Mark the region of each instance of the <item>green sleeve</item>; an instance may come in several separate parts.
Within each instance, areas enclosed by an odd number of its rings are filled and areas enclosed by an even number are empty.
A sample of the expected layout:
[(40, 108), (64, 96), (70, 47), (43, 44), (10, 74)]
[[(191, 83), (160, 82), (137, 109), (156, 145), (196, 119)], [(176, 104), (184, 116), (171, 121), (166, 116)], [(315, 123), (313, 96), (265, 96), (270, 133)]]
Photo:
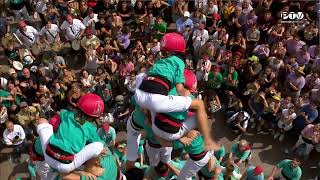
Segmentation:
[(217, 76), (217, 82), (221, 83), (223, 81), (223, 77), (221, 73), (218, 73)]
[(238, 80), (238, 74), (235, 70), (232, 75), (233, 80)]
[(244, 151), (246, 152), (242, 155), (241, 160), (244, 161), (247, 159), (251, 152), (250, 150), (246, 150), (248, 151)]
[(227, 70), (223, 72), (222, 75), (223, 77), (227, 77), (228, 75), (228, 71)]
[(278, 169), (279, 168), (283, 168), (285, 165), (286, 164), (291, 162), (291, 161), (286, 159), (286, 160), (281, 161), (281, 162), (276, 165)]
[(80, 180), (86, 180), (86, 177), (83, 175), (81, 175), (80, 178)]
[(184, 62), (179, 58), (177, 57), (174, 58), (178, 58), (177, 62), (178, 66), (176, 70), (176, 74), (175, 72), (176, 75), (174, 79), (175, 79), (174, 85), (175, 84), (185, 84), (184, 70), (185, 66)]
[(139, 145), (138, 150), (138, 154), (143, 154), (144, 153), (144, 149), (143, 145)]
[(28, 170), (29, 172), (31, 177), (36, 177), (36, 171), (35, 167), (31, 164), (28, 164)]
[(237, 148), (238, 144), (233, 144), (231, 148), (231, 153), (235, 154), (237, 152)]
[(172, 145), (173, 149), (183, 149), (184, 147), (184, 145), (178, 140), (174, 140), (176, 141), (172, 141)]
[(160, 26), (159, 30), (161, 30), (159, 31), (163, 33), (166, 32), (167, 24), (166, 23), (162, 23)]
[(300, 180), (302, 173), (301, 169), (299, 168), (296, 175), (292, 177), (292, 180)]
[(208, 77), (208, 81), (215, 79), (214, 78), (214, 76), (212, 72), (209, 72)]
[(220, 157), (218, 158), (224, 157), (226, 153), (225, 151), (225, 147), (222, 145), (221, 149), (219, 151), (219, 155)]
[(135, 98), (136, 97), (132, 96), (131, 95), (130, 102), (132, 106), (137, 106), (137, 104), (135, 100)]
[(97, 130), (95, 126), (93, 126), (90, 122), (89, 128), (88, 126), (88, 131), (91, 131), (87, 134), (89, 134), (88, 137), (89, 135), (87, 142), (87, 143), (100, 142), (104, 144), (105, 146), (105, 143), (100, 137), (97, 132)]
[(112, 128), (110, 129), (111, 133), (111, 135), (113, 142), (116, 138), (116, 132), (114, 128)]

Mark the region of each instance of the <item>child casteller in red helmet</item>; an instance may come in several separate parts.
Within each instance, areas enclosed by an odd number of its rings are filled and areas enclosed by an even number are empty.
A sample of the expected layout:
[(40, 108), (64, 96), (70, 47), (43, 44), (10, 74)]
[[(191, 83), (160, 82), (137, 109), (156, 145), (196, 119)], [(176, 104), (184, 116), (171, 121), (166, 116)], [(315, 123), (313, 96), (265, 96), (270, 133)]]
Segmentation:
[[(140, 85), (138, 84), (135, 94), (135, 99), (137, 103), (141, 108), (150, 110), (151, 114), (160, 113), (185, 112), (190, 109), (196, 112), (197, 123), (204, 138), (207, 149), (213, 149), (214, 145), (209, 130), (208, 122), (204, 104), (202, 100), (198, 99), (192, 99), (188, 90), (184, 88), (185, 82), (184, 71), (185, 65), (182, 59), (181, 59), (174, 54), (183, 54), (186, 46), (184, 38), (180, 35), (176, 33), (169, 33), (164, 35), (161, 41), (161, 47), (163, 52), (168, 55), (167, 57), (159, 60), (155, 63), (149, 71), (146, 77), (142, 80)], [(180, 137), (176, 136), (166, 137), (168, 136), (161, 136), (164, 140), (175, 140)], [(169, 95), (170, 89), (176, 88), (178, 95)], [(174, 124), (178, 127), (183, 122), (173, 122), (168, 124)]]
[(77, 104), (78, 108), (75, 113), (67, 110), (61, 110), (59, 117), (53, 117), (57, 120), (54, 123), (55, 131), (53, 131), (53, 125), (49, 124), (47, 120), (43, 119), (40, 119), (37, 128), (42, 147), (45, 160), (50, 167), (62, 173), (68, 173), (78, 168), (90, 159), (98, 156), (103, 151), (104, 145), (100, 138), (96, 132), (96, 127), (91, 122), (102, 115), (104, 110), (104, 101), (97, 95), (89, 93), (81, 97)]

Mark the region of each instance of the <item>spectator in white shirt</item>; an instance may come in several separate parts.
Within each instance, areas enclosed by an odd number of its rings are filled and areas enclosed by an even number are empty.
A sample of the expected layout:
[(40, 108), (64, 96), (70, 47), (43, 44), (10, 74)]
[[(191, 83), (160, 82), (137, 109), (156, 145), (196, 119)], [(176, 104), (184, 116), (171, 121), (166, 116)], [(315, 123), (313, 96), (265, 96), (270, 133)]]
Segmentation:
[(19, 25), (19, 29), (17, 30), (16, 34), (20, 40), (21, 40), (23, 44), (27, 45), (29, 47), (33, 45), (33, 44), (37, 42), (38, 38), (38, 32), (34, 27), (30, 26), (29, 26), (24, 22), (26, 21), (21, 21), (17, 24)]
[(52, 24), (51, 21), (48, 21), (46, 25), (47, 26), (45, 26), (41, 29), (39, 33), (43, 38), (46, 43), (50, 45), (54, 43), (56, 43), (60, 41), (59, 33), (59, 29), (57, 25), (56, 24)]
[(203, 22), (201, 22), (198, 29), (196, 29), (193, 33), (192, 38), (194, 50), (196, 52), (200, 52), (198, 51), (209, 39), (209, 34), (207, 30), (205, 28), (205, 23)]
[(235, 133), (245, 133), (247, 128), (249, 119), (250, 119), (250, 115), (246, 112), (245, 111), (241, 111), (236, 113), (226, 121), (228, 122), (226, 123), (230, 123), (231, 127), (231, 130)]
[(67, 15), (66, 18), (66, 19), (62, 24), (60, 28), (64, 33), (67, 40), (72, 41), (77, 39), (81, 39), (81, 37), (84, 32), (86, 27), (85, 26), (79, 19), (74, 19), (71, 15)]
[(194, 1), (195, 5), (195, 8), (199, 8), (203, 10), (205, 10), (207, 7), (208, 1), (206, 0), (196, 0)]
[(98, 19), (98, 14), (95, 14), (92, 9), (89, 9), (88, 11), (88, 15), (83, 19), (83, 23), (86, 27), (90, 27), (94, 29), (95, 22), (96, 24), (99, 20)]
[(7, 121), (6, 124), (6, 128), (4, 132), (3, 133), (3, 137), (4, 141), (7, 146), (11, 146), (14, 148), (14, 152), (16, 155), (20, 155), (21, 152), (26, 146), (25, 140), (26, 136), (24, 130), (22, 127), (22, 126), (15, 124), (14, 125), (12, 121)]

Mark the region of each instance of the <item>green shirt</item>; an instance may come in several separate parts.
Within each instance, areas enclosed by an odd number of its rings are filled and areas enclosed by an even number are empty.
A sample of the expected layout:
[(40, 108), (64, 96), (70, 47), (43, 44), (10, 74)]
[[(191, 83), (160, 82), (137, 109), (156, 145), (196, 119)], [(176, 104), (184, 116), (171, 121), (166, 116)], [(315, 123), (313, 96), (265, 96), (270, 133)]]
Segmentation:
[(35, 141), (34, 142), (34, 149), (38, 155), (42, 155), (43, 157), (43, 152), (41, 144), (40, 138), (37, 137)]
[(82, 150), (85, 145), (94, 142), (102, 142), (96, 131), (96, 127), (92, 124), (91, 123), (86, 121), (83, 125), (78, 124), (75, 120), (74, 113), (70, 111), (64, 110), (62, 110), (60, 114), (61, 122), (61, 123), (56, 133), (53, 134), (50, 138), (50, 144), (60, 148), (62, 150), (71, 154), (75, 154)]
[[(106, 169), (105, 170), (102, 176), (98, 176), (97, 179), (98, 180), (116, 180), (118, 172), (118, 166), (114, 156), (109, 152), (108, 154), (103, 156), (100, 160), (100, 165), (101, 163), (102, 168)], [(81, 176), (81, 180), (90, 180), (85, 177), (86, 176)]]
[(145, 132), (146, 132), (146, 136), (147, 140), (151, 142), (151, 143), (156, 145), (160, 145), (160, 144), (156, 139), (151, 127), (146, 125), (144, 128)]
[(132, 119), (134, 122), (136, 124), (143, 128), (146, 126), (145, 123), (145, 116), (143, 112), (141, 111), (140, 110), (138, 105), (135, 100), (134, 96), (132, 96), (130, 100), (130, 103), (134, 106), (134, 110), (132, 115)]
[[(4, 90), (0, 90), (0, 97), (2, 98), (6, 98), (11, 95), (10, 92)], [(6, 108), (10, 108), (10, 107), (12, 103), (10, 101), (6, 100), (2, 100), (2, 102), (1, 102)]]
[(291, 165), (292, 164), (292, 160), (286, 159), (277, 164), (277, 167), (282, 169), (282, 173), (288, 177), (292, 180), (299, 180), (301, 178), (302, 172), (301, 168), (299, 166), (293, 169)]
[(30, 163), (28, 165), (28, 170), (31, 177), (35, 178), (36, 176), (36, 169), (34, 165)]
[(108, 91), (112, 89), (110, 84), (108, 83), (107, 82), (105, 86), (106, 86), (104, 90), (101, 86), (98, 86), (96, 91), (98, 95), (102, 98), (105, 104), (109, 102), (107, 101), (110, 101), (112, 97), (111, 96), (110, 94), (105, 93), (105, 91)]
[[(153, 25), (153, 29), (154, 31), (158, 31), (162, 33), (165, 33), (167, 28), (167, 23), (164, 22), (160, 24), (156, 23)], [(161, 39), (163, 35), (161, 34), (155, 33), (155, 38), (159, 40), (160, 39)]]
[(223, 81), (223, 77), (221, 73), (217, 73), (216, 77), (214, 74), (215, 73), (210, 72), (208, 75), (208, 81), (206, 85), (207, 89), (216, 89), (220, 88)]
[[(215, 176), (214, 172), (211, 171), (210, 173), (209, 169), (208, 164), (204, 166), (200, 171), (205, 177), (209, 178), (213, 178)], [(218, 180), (223, 180), (224, 178), (223, 179), (223, 174), (221, 171), (218, 176)], [(218, 160), (216, 158), (215, 160), (215, 166), (219, 167), (221, 166)]]
[(246, 150), (243, 152), (239, 151), (238, 144), (240, 143), (236, 143), (232, 145), (231, 149), (231, 153), (233, 153), (236, 157), (242, 159), (240, 160), (245, 161), (251, 153), (251, 150), (250, 149)]
[(190, 154), (199, 154), (203, 152), (204, 150), (204, 142), (203, 138), (201, 134), (199, 134), (192, 142), (189, 146), (185, 146), (178, 140), (176, 140), (172, 142), (173, 144), (173, 148), (176, 149), (180, 149), (184, 148), (187, 153)]
[(144, 146), (145, 140), (141, 138), (139, 143), (138, 154), (143, 154), (144, 152)]
[[(238, 75), (237, 71), (234, 71), (232, 74), (232, 80), (238, 81)], [(233, 86), (234, 87), (238, 85), (236, 84), (237, 85), (233, 85), (227, 80), (225, 80), (224, 83), (228, 86)], [(229, 71), (224, 71), (223, 76), (224, 78), (228, 78)]]
[(184, 71), (185, 65), (182, 59), (181, 59), (176, 56), (171, 56), (164, 59), (161, 59), (157, 61), (156, 62), (151, 68), (148, 73), (149, 76), (160, 76), (166, 78), (170, 83), (171, 88), (175, 87), (177, 83), (178, 84), (184, 84), (185, 82)]
[(226, 154), (224, 145), (221, 145), (221, 148), (218, 150), (214, 151), (214, 155), (219, 161), (220, 158), (225, 156), (225, 154)]
[(114, 156), (121, 164), (125, 164), (126, 160), (127, 162), (126, 155), (124, 153), (119, 151), (119, 150), (115, 148), (113, 152), (114, 152)]
[(116, 137), (116, 132), (114, 128), (110, 126), (108, 132), (106, 132), (103, 128), (99, 128), (97, 132), (99, 136), (107, 145), (113, 141), (115, 141)]

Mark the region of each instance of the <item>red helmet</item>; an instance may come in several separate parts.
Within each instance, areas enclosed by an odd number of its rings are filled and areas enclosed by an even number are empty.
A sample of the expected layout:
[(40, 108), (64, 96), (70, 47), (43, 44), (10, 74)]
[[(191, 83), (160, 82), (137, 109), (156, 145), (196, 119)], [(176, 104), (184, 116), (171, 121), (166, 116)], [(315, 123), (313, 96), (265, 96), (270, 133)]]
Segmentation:
[(185, 42), (184, 38), (180, 35), (176, 33), (168, 33), (164, 35), (161, 40), (161, 46), (162, 50), (174, 52), (178, 52), (182, 53), (185, 52), (186, 43)]
[(100, 96), (97, 95), (92, 93), (89, 93), (81, 97), (77, 103), (78, 108), (87, 115), (92, 117), (96, 117), (96, 118), (101, 116), (104, 110), (104, 103)]
[(197, 80), (196, 76), (193, 72), (193, 71), (185, 69), (184, 71), (185, 83), (186, 88), (192, 93), (196, 92), (197, 90)]

